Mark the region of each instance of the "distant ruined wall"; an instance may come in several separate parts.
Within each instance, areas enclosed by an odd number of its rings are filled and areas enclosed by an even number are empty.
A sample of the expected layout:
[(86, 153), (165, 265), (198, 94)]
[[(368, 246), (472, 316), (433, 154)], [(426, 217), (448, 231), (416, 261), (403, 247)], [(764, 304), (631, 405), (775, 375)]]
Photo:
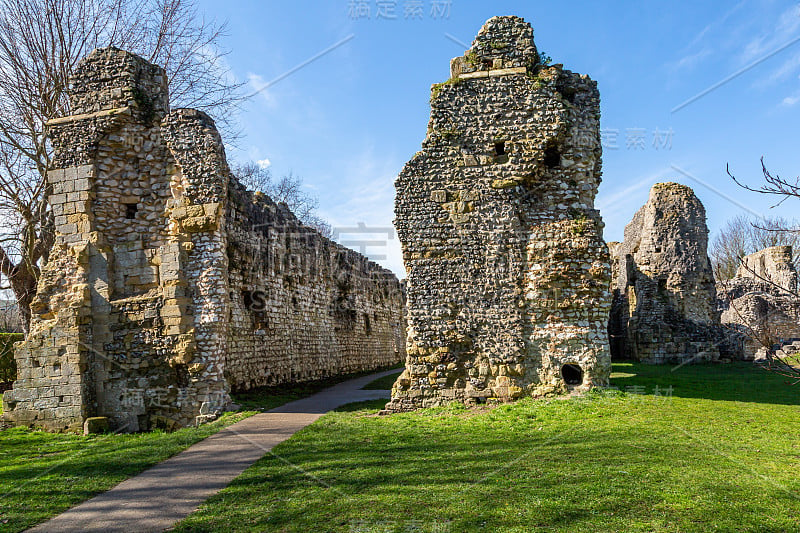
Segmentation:
[(593, 80), (560, 67), (540, 65), (530, 25), (518, 17), (495, 17), (483, 26), (469, 52), (451, 63), (451, 80), (432, 87), (429, 131), (421, 149), (405, 167), (396, 181), (396, 223), (408, 276), (408, 355), (406, 369), (395, 385), (388, 411), (400, 411), (458, 400), (470, 403), (491, 398), (504, 400), (608, 383), (610, 364), (606, 326), (611, 301), (609, 256), (602, 238), (602, 221), (593, 204), (601, 174), (601, 151), (599, 129), (599, 93)]
[(766, 349), (791, 339), (800, 339), (800, 298), (797, 294), (798, 276), (794, 266), (791, 246), (775, 246), (755, 253), (742, 258), (742, 263), (733, 279), (722, 282), (718, 285), (719, 296), (722, 310), (721, 322), (733, 332), (739, 332), (743, 348), (741, 356), (746, 360), (751, 360)]
[(624, 243), (609, 243), (614, 263), (614, 302), (609, 323), (609, 331), (612, 341), (613, 355), (655, 363), (692, 361), (699, 362), (720, 359), (720, 349), (727, 350), (716, 305), (716, 286), (707, 252), (708, 232), (704, 207), (689, 187), (675, 183), (658, 183), (651, 189), (648, 201), (634, 216), (632, 221), (626, 226)]
[(798, 287), (798, 275), (793, 263), (793, 254), (791, 246), (773, 246), (741, 258), (741, 264), (737, 270), (735, 278), (746, 278), (773, 284), (789, 292), (796, 292)]
[(109, 417), (112, 429), (130, 431), (160, 427), (171, 429), (212, 418), (230, 404), (230, 390), (318, 378), (342, 372), (367, 370), (397, 362), (404, 358), (402, 294), (399, 282), (390, 272), (302, 226), (287, 209), (262, 196), (248, 194), (230, 174), (221, 140), (210, 116), (192, 109), (169, 110), (165, 71), (130, 53), (109, 47), (92, 52), (78, 67), (70, 87), (73, 115), (49, 121), (47, 128), (56, 153), (48, 178), (57, 239), (39, 282), (29, 337), (15, 349), (19, 377), (4, 397), (4, 418), (14, 423), (58, 430), (77, 428), (90, 416)]
[(235, 390), (260, 386), (325, 378), (339, 374), (356, 372), (397, 364), (405, 358), (405, 326), (402, 289), (395, 275), (360, 254), (323, 237), (316, 231), (302, 225), (284, 204), (277, 204), (263, 194), (253, 194), (237, 183), (232, 183), (227, 207), (229, 282), (231, 305), (230, 335), (226, 363), (226, 377)]

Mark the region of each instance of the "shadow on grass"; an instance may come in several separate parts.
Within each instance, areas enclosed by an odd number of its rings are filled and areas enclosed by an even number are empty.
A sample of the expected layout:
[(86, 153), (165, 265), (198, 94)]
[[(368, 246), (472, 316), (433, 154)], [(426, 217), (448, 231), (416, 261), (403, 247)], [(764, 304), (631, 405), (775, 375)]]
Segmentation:
[(364, 386), (361, 390), (391, 390), (395, 382), (402, 372), (402, 369), (396, 373), (386, 376), (379, 378)]
[(368, 400), (366, 401), (349, 403), (334, 409), (334, 412), (352, 412), (364, 410), (382, 410), (389, 401), (388, 399), (378, 399), (376, 400)]
[(611, 385), (629, 393), (637, 389), (639, 393), (651, 395), (657, 387), (662, 392), (671, 390), (672, 396), (684, 398), (697, 398), (714, 400), (786, 405), (800, 405), (800, 385), (791, 385), (790, 379), (764, 369), (754, 363), (740, 362), (725, 364), (669, 365), (651, 365), (635, 362), (614, 362)]
[(269, 410), (293, 401), (308, 397), (334, 385), (356, 378), (380, 372), (397, 368), (397, 364), (364, 372), (336, 376), (324, 379), (300, 383), (261, 387), (245, 391), (235, 392), (231, 395), (234, 402), (240, 405), (242, 410)]
[[(177, 531), (211, 531), (233, 526), (230, 531), (352, 531), (353, 524), (364, 524), (368, 531), (400, 531), (410, 523), (443, 524), (443, 531), (530, 531), (537, 528), (646, 531), (675, 520), (677, 531), (743, 525), (743, 530), (763, 522), (770, 511), (783, 510), (777, 530), (791, 524), (799, 506), (794, 494), (799, 486), (788, 471), (769, 485), (723, 457), (709, 456), (709, 450), (667, 424), (653, 423), (662, 408), (644, 414), (634, 409), (633, 420), (621, 417), (615, 406), (625, 406), (628, 402), (592, 403), (600, 414), (584, 418), (573, 412), (575, 405), (560, 402), (548, 408), (538, 403), (532, 420), (518, 417), (529, 412), (523, 406), (468, 419), (432, 418), (417, 414), (384, 418), (342, 418), (354, 415), (332, 415), (325, 423), (313, 425), (276, 449), (281, 458), (266, 456), (180, 526)], [(771, 508), (737, 508), (741, 502), (752, 502), (757, 492)], [(668, 419), (682, 420), (682, 413), (666, 414)], [(705, 423), (702, 419), (691, 431), (700, 431)], [(731, 435), (732, 442), (741, 442), (741, 435)]]

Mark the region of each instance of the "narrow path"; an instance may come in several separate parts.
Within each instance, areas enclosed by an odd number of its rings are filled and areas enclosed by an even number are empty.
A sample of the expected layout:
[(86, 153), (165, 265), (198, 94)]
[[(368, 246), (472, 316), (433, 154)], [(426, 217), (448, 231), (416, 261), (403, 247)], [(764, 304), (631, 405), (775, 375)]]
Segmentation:
[(275, 446), (318, 419), (327, 412), (345, 404), (368, 400), (389, 398), (389, 391), (359, 389), (376, 379), (398, 372), (390, 370), (338, 384), (307, 398), (292, 402), (267, 412), (250, 417), (226, 428), (165, 461), (97, 496), (29, 530), (35, 532), (145, 532), (164, 531), (196, 510), (205, 500), (225, 487), (236, 477)]

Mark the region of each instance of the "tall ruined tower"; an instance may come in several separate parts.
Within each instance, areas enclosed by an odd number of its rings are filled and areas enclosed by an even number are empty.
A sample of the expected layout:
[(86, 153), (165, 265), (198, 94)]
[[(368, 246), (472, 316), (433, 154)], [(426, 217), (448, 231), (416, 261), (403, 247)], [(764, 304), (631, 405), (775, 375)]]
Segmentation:
[(106, 417), (111, 429), (125, 432), (160, 427), (171, 429), (212, 419), (230, 404), (230, 391), (365, 371), (399, 362), (404, 357), (402, 287), (392, 273), (302, 224), (284, 204), (277, 204), (263, 194), (247, 191), (230, 173), (220, 136), (208, 114), (192, 109), (169, 109), (166, 75), (162, 69), (127, 51), (107, 47), (93, 52), (79, 64), (68, 90), (73, 114), (47, 123), (55, 155), (46, 181), (55, 224), (55, 242), (38, 284), (28, 338), (14, 349), (19, 373), (13, 389), (3, 395), (3, 418), (10, 422), (53, 430), (78, 429), (88, 417)]
[(601, 176), (600, 112), (597, 85), (589, 77), (540, 63), (531, 26), (519, 17), (496, 17), (488, 20), (465, 55), (451, 61), (451, 79), (432, 88), (430, 122), (422, 150), (406, 165), (396, 182), (396, 223), (408, 276), (408, 332), (406, 369), (395, 385), (389, 412), (436, 405), (455, 399), (469, 403), (492, 398), (509, 399), (607, 383), (611, 368), (606, 327), (611, 300), (609, 255), (602, 238), (602, 221), (593, 204)]
[(720, 348), (725, 349), (717, 306), (716, 287), (708, 254), (708, 232), (705, 209), (691, 188), (675, 183), (658, 183), (651, 188), (648, 201), (635, 215), (625, 229), (623, 243), (609, 243), (614, 261), (614, 304), (609, 325), (614, 355), (654, 363), (714, 360), (720, 358)]
[[(191, 423), (202, 412), (218, 409), (230, 401), (221, 363), (226, 345), (224, 301), (215, 296), (224, 294), (224, 237), (220, 224), (220, 207), (227, 193), (228, 168), (222, 144), (212, 120), (201, 111), (169, 110), (166, 72), (133, 54), (113, 48), (97, 49), (81, 62), (71, 80), (70, 99), (73, 115), (49, 121), (47, 130), (56, 152), (47, 179), (55, 222), (55, 242), (32, 304), (31, 330), (26, 342), (16, 349), (18, 376), (13, 389), (4, 395), (4, 417), (16, 423), (55, 430), (79, 427), (88, 416), (107, 416), (113, 429), (132, 431), (158, 426), (172, 428)], [(190, 210), (198, 216), (189, 220), (184, 214)]]

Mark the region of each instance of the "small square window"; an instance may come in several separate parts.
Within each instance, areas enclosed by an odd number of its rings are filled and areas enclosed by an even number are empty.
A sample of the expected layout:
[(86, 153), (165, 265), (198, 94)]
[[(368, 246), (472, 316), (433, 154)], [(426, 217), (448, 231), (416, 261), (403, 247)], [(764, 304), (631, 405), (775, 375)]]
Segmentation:
[(125, 218), (131, 220), (135, 219), (138, 211), (138, 204), (134, 203), (127, 203), (123, 204), (125, 209)]

